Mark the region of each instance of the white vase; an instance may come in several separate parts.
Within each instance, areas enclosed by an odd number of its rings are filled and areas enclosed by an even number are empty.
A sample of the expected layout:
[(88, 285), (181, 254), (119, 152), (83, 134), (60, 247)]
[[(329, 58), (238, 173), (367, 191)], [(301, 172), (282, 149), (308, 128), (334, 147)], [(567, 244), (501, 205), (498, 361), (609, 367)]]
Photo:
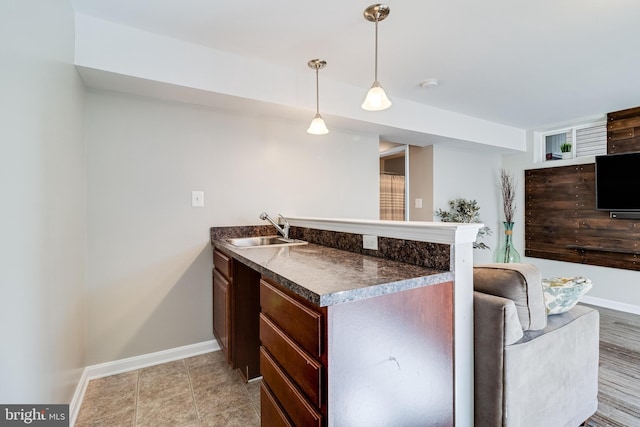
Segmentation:
[(572, 153), (570, 152), (562, 152), (562, 159), (571, 159), (572, 157)]

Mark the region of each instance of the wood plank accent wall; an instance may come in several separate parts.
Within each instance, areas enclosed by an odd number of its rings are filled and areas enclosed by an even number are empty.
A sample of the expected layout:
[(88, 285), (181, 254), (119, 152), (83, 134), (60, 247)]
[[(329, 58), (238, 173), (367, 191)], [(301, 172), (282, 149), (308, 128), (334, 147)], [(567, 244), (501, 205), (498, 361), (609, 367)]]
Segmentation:
[[(611, 219), (608, 212), (595, 210), (595, 163), (570, 166), (525, 170), (525, 191), (526, 195), (525, 214), (525, 256), (633, 270), (640, 270), (640, 221), (628, 219)], [(607, 153), (612, 154), (640, 151), (640, 106), (607, 114)]]
[(630, 109), (614, 112), (607, 114), (607, 150), (608, 154), (614, 154), (628, 152), (635, 152), (640, 151), (640, 107), (636, 107)]
[(624, 219), (611, 219), (608, 212), (595, 210), (595, 163), (560, 167), (525, 170), (525, 191), (526, 195), (525, 214), (525, 255), (531, 257), (626, 269), (640, 270), (640, 221)]

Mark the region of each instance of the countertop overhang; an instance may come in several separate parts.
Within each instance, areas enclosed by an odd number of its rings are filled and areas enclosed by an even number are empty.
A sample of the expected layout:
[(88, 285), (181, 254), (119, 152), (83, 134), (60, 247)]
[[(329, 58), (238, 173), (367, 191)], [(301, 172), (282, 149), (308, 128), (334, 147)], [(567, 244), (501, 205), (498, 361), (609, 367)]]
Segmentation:
[(227, 255), (252, 268), (266, 277), (276, 281), (315, 305), (323, 307), (445, 282), (454, 280), (454, 272), (434, 269), (346, 251), (311, 243), (299, 246), (248, 248), (238, 248), (221, 239), (213, 241), (214, 247)]

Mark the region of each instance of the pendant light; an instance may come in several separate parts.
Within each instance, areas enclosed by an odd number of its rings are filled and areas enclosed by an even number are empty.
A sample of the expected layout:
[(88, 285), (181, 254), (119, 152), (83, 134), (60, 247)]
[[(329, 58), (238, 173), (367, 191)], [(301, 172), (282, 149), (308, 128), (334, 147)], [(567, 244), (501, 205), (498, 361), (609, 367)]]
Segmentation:
[(386, 109), (392, 105), (386, 94), (378, 81), (377, 73), (378, 59), (378, 22), (383, 20), (388, 16), (390, 9), (387, 5), (381, 4), (375, 4), (366, 8), (363, 14), (368, 21), (375, 23), (375, 67), (374, 82), (369, 90), (363, 103), (362, 108), (369, 111), (378, 111)]
[(326, 66), (326, 61), (321, 60), (317, 59), (313, 59), (308, 62), (308, 66), (313, 69), (315, 69), (316, 75), (316, 114), (311, 122), (307, 132), (311, 134), (320, 135), (327, 134), (329, 131), (326, 126), (324, 121), (321, 116), (319, 112), (319, 85), (318, 76), (319, 70)]

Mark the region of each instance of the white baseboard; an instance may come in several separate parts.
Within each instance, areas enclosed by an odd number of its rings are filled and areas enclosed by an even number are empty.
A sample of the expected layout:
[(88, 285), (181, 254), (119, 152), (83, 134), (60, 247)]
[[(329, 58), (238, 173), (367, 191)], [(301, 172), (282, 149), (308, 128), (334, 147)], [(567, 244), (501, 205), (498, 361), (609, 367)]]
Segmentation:
[(87, 376), (89, 380), (102, 377), (130, 371), (171, 361), (219, 350), (220, 348), (218, 344), (215, 340), (208, 341), (175, 348), (156, 352), (132, 357), (90, 366), (85, 369), (89, 372)]
[(118, 360), (89, 366), (85, 368), (78, 384), (72, 400), (70, 404), (70, 425), (73, 426), (77, 418), (88, 383), (92, 379), (99, 378), (107, 376), (139, 369), (146, 367), (220, 350), (220, 347), (216, 340), (212, 340), (203, 342), (151, 353)]
[(70, 404), (69, 410), (70, 426), (74, 426), (87, 388), (89, 380), (88, 375), (88, 371), (85, 367), (81, 376)]
[(640, 306), (620, 302), (611, 300), (588, 296), (584, 296), (581, 300), (581, 302), (592, 305), (624, 312), (633, 314), (640, 315)]

